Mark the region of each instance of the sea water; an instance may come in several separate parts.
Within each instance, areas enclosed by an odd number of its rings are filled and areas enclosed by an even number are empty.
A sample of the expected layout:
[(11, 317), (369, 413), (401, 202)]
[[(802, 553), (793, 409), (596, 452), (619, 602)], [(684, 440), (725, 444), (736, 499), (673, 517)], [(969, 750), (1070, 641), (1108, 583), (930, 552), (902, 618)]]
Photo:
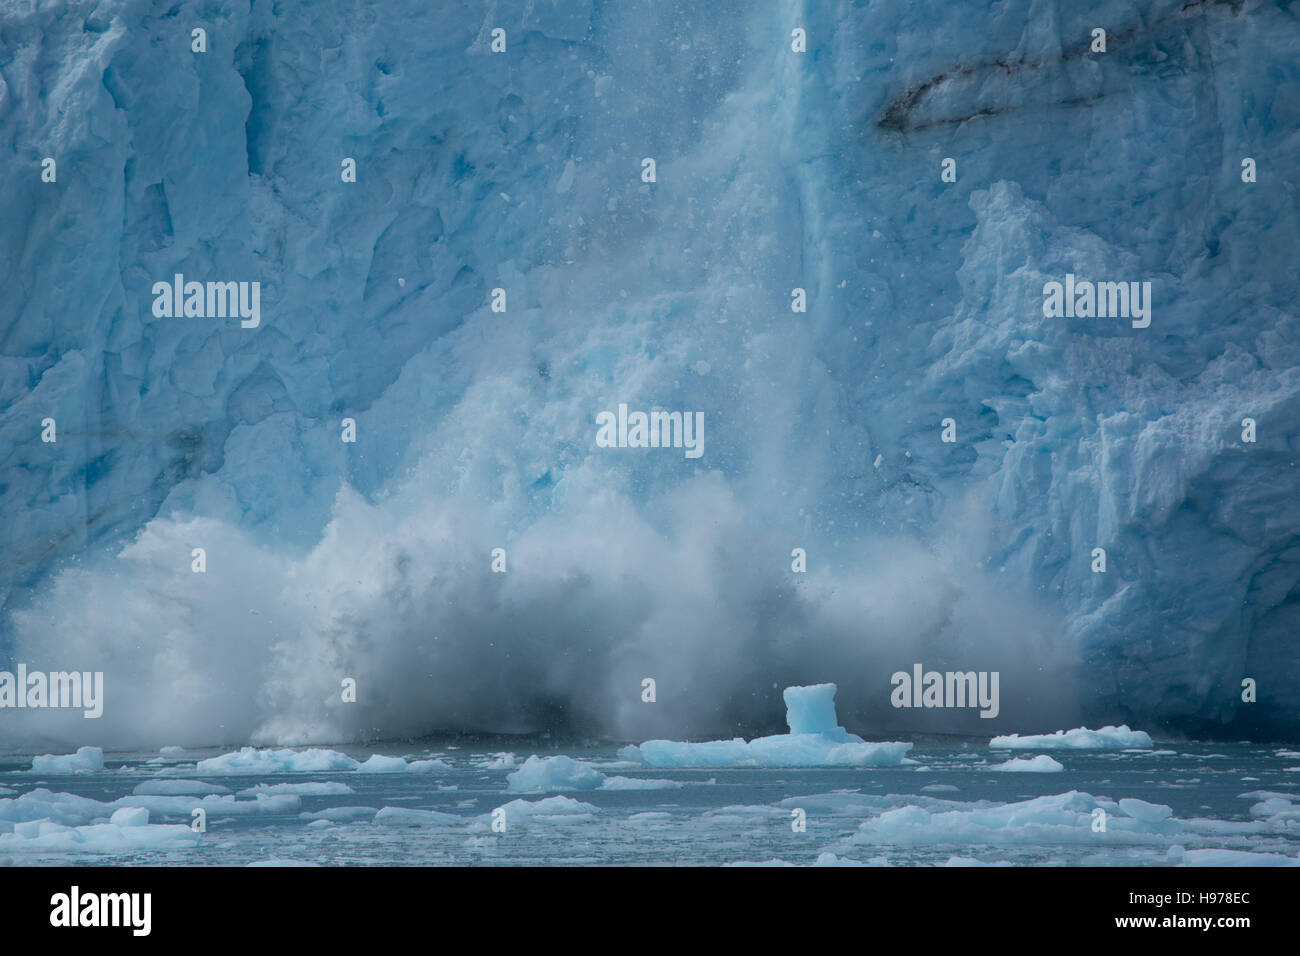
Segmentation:
[[(11, 864), (357, 865), (522, 864), (656, 865), (761, 863), (910, 865), (1049, 864), (1053, 865), (1300, 864), (1300, 751), (1243, 743), (1158, 743), (1148, 751), (1045, 751), (1064, 769), (1046, 772), (1004, 772), (993, 768), (1036, 752), (989, 749), (987, 738), (917, 738), (907, 764), (892, 767), (656, 769), (619, 760), (617, 744), (463, 737), (335, 750), (366, 767), (437, 761), (420, 772), (302, 771), (199, 773), (200, 761), (222, 756), (223, 750), (105, 753), (103, 770), (34, 774), (31, 755), (0, 756), (0, 862)], [(509, 779), (532, 756), (547, 758), (562, 754), (579, 763), (581, 788), (516, 793)], [(138, 848), (105, 838), (115, 805), (154, 805), (147, 827), (191, 839)], [(67, 821), (45, 829), (13, 819), (34, 814)], [(206, 807), (203, 833), (194, 833), (194, 807)], [(220, 801), (265, 806), (222, 812)], [(190, 791), (162, 797), (135, 794), (135, 790)], [(1107, 810), (1105, 829), (1097, 829), (1096, 809)], [(399, 814), (384, 807), (446, 814)]]

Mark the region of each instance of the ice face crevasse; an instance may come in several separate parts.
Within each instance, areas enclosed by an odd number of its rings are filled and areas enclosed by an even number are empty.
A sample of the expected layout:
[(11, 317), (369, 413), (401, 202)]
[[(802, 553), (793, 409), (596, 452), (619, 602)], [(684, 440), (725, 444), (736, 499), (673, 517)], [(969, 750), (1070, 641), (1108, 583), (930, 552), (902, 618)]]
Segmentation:
[[(635, 5), (501, 1), (490, 18), (508, 28), (508, 52), (493, 55), (483, 13), (397, 0), (379, 17), (294, 2), (212, 10), (184, 0), (162, 18), (144, 0), (0, 6), (0, 430), (0, 660), (105, 672), (104, 717), (24, 711), (5, 744), (303, 743), (451, 729), (600, 731), (635, 739), (781, 730), (773, 687), (835, 679), (841, 721), (855, 730), (1039, 731), (1084, 725), (1284, 737), (1300, 728), (1300, 481), (1300, 324), (1297, 292), (1300, 33), (1289, 5), (1269, 2), (1001, 3)], [(941, 670), (1001, 671), (1001, 716), (892, 710), (888, 675), (919, 661)], [(704, 412), (704, 455), (596, 448), (594, 417), (620, 404)], [(1042, 287), (1067, 275), (1153, 283), (1151, 323), (1043, 317)], [(196, 281), (260, 281), (262, 321), (154, 317), (152, 286), (179, 273)], [(650, 674), (674, 706), (646, 707), (637, 690)], [(1108, 53), (1091, 56), (1086, 40), (1099, 22), (1108, 25)], [(807, 31), (808, 53), (789, 50), (793, 19)], [(357, 703), (339, 702), (341, 678), (357, 679)], [(206, 27), (208, 51), (191, 52), (190, 28)], [(508, 573), (488, 572), (494, 547), (507, 552)], [(806, 575), (789, 570), (794, 547), (809, 555)], [(1259, 680), (1258, 702), (1241, 702), (1244, 678)], [(790, 312), (793, 288), (806, 290), (808, 312)], [(41, 182), (42, 158), (57, 160), (57, 181)], [(1241, 181), (1243, 158), (1258, 162), (1258, 182)], [(356, 421), (357, 442), (339, 441), (343, 418)], [(956, 182), (940, 180), (942, 158), (956, 159)], [(1091, 571), (1093, 549), (1107, 550), (1107, 573)]]

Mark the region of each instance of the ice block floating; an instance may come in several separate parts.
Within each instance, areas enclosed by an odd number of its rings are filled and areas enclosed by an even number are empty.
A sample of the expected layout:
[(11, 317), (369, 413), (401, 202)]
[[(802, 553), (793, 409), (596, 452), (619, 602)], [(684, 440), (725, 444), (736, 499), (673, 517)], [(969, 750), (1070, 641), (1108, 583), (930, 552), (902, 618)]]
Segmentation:
[(621, 759), (638, 761), (652, 767), (712, 768), (719, 767), (899, 766), (908, 761), (906, 756), (913, 746), (910, 742), (868, 742), (838, 726), (834, 703), (837, 687), (833, 682), (819, 685), (787, 687), (783, 693), (790, 733), (756, 738), (747, 742), (742, 738), (694, 743), (663, 740), (653, 740), (619, 750)]

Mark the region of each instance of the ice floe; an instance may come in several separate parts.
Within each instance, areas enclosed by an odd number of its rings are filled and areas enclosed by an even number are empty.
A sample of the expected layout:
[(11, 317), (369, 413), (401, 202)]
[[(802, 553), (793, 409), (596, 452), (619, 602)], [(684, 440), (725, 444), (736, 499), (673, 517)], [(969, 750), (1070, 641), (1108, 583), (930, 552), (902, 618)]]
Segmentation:
[(410, 808), (401, 808), (388, 806), (383, 808), (374, 816), (373, 823), (377, 825), (392, 826), (454, 826), (466, 823), (466, 819), (454, 814)]
[(1060, 772), (1064, 770), (1063, 764), (1046, 755), (1039, 755), (1032, 758), (1012, 758), (1006, 762), (988, 767), (992, 771), (1043, 773)]
[(747, 742), (742, 738), (697, 743), (662, 740), (653, 740), (620, 749), (618, 757), (653, 767), (735, 767), (902, 766), (914, 744), (908, 742), (868, 742), (837, 725), (834, 705), (835, 683), (785, 688), (784, 697), (790, 734), (755, 738)]
[(1126, 725), (1115, 726), (1106, 726), (1094, 731), (1086, 728), (1078, 728), (1067, 731), (1057, 731), (1053, 734), (1027, 735), (1013, 734), (993, 737), (988, 746), (997, 749), (1066, 749), (1091, 750), (1152, 749), (1152, 740), (1146, 732), (1132, 730)]
[(677, 789), (683, 785), (675, 781), (614, 776), (609, 777), (589, 764), (563, 755), (544, 757), (534, 755), (529, 757), (521, 767), (507, 776), (507, 786), (510, 791), (520, 793), (536, 793), (562, 791)]
[(34, 757), (31, 769), (33, 773), (52, 775), (102, 771), (104, 768), (102, 748), (87, 746), (79, 748), (73, 755), (61, 755), (47, 754)]
[(336, 751), (314, 748), (305, 750), (281, 749), (261, 749), (245, 747), (238, 751), (198, 761), (195, 772), (201, 775), (223, 775), (227, 774), (352, 771), (367, 773), (422, 772), (451, 769), (450, 765), (439, 759), (408, 761), (404, 758), (375, 754), (363, 762)]

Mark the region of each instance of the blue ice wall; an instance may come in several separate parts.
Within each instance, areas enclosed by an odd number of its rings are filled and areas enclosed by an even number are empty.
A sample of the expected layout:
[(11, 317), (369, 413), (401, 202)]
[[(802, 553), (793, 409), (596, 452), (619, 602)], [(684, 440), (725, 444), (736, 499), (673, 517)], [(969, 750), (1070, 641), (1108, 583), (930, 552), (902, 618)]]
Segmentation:
[[(781, 729), (772, 687), (834, 680), (848, 729), (1048, 730), (1079, 719), (1185, 733), (1293, 737), (1300, 729), (1300, 295), (1300, 14), (1291, 2), (825, 2), (155, 3), (106, 1), (0, 5), (0, 649), (32, 666), (105, 670), (111, 704), (99, 723), (29, 714), (12, 739), (168, 743), (334, 740), (446, 730), (566, 729), (638, 737)], [(893, 711), (888, 674), (914, 664), (1002, 672), (1002, 717)], [(705, 453), (596, 447), (595, 416), (618, 405), (704, 412)], [(181, 272), (188, 280), (261, 282), (261, 325), (225, 318), (155, 317), (152, 285)], [(1152, 283), (1151, 319), (1044, 317), (1043, 284), (1066, 277)], [(356, 705), (339, 704), (341, 674), (365, 688)], [(660, 686), (657, 708), (639, 700), (645, 676)], [(806, 549), (808, 573), (791, 572), (792, 549)], [(1258, 701), (1242, 703), (1242, 679), (1258, 681)], [(508, 572), (490, 572), (495, 547), (506, 549)], [(42, 158), (57, 160), (57, 181), (42, 183)], [(343, 418), (356, 420), (356, 444), (340, 441)], [(791, 50), (792, 29), (806, 30), (807, 53)]]

